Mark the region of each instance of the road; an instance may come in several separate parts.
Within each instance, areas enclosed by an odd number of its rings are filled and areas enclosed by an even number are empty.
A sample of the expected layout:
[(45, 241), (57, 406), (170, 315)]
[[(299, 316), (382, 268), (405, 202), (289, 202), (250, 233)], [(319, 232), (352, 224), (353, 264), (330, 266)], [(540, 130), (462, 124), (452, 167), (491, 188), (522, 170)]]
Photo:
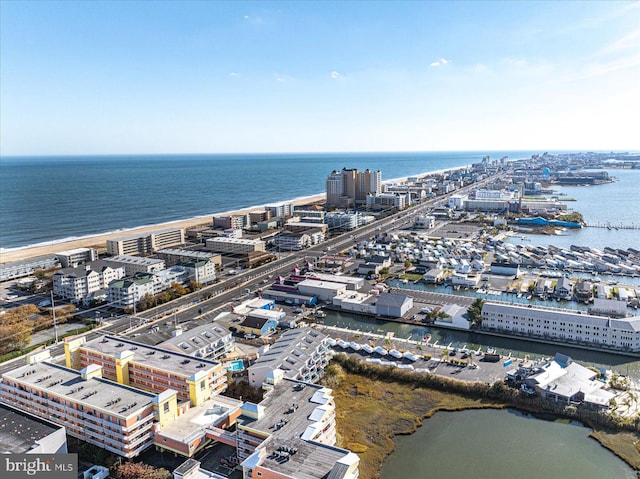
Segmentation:
[[(338, 252), (351, 247), (359, 241), (372, 239), (379, 232), (403, 228), (413, 223), (413, 216), (430, 211), (434, 206), (444, 204), (445, 200), (453, 194), (462, 194), (470, 190), (484, 186), (487, 182), (496, 180), (505, 175), (501, 173), (433, 199), (425, 201), (409, 209), (398, 212), (360, 228), (329, 239), (319, 245), (300, 251), (282, 253), (280, 258), (270, 263), (252, 269), (244, 270), (219, 282), (170, 302), (136, 314), (103, 319), (103, 324), (100, 328), (87, 333), (87, 341), (105, 334), (114, 334), (129, 335), (134, 333), (143, 333), (164, 320), (171, 320), (178, 324), (195, 320), (210, 322), (219, 312), (228, 308), (230, 303), (247, 297), (246, 289), (253, 293), (265, 285), (263, 280), (269, 276), (287, 276), (294, 266), (302, 263), (308, 258), (320, 257), (327, 251)], [(0, 364), (0, 374), (25, 363), (23, 357)], [(438, 304), (448, 296), (450, 302), (452, 296), (429, 292), (431, 301), (423, 301)], [(50, 347), (52, 357), (64, 354), (63, 344), (59, 343)], [(211, 294), (211, 298), (203, 300), (205, 294)], [(467, 304), (465, 297), (460, 304)]]

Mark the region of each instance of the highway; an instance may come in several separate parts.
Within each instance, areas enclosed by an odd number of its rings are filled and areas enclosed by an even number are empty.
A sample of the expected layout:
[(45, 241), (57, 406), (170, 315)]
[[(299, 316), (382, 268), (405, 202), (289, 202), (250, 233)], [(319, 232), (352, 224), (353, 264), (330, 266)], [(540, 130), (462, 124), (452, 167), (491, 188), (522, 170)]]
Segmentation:
[[(471, 189), (481, 187), (488, 182), (498, 180), (504, 173), (491, 177), (430, 200), (425, 201), (414, 207), (395, 213), (356, 230), (344, 233), (329, 239), (319, 245), (300, 251), (281, 253), (279, 258), (267, 264), (252, 269), (240, 270), (236, 275), (228, 275), (221, 281), (172, 301), (133, 315), (125, 315), (114, 318), (103, 318), (102, 327), (86, 333), (87, 341), (105, 334), (119, 334), (124, 336), (149, 330), (157, 323), (164, 321), (174, 321), (178, 324), (196, 320), (209, 323), (220, 312), (228, 308), (232, 302), (247, 298), (246, 289), (252, 293), (265, 286), (271, 279), (280, 275), (286, 277), (296, 264), (302, 264), (308, 258), (320, 257), (329, 252), (337, 253), (353, 246), (360, 241), (373, 239), (377, 233), (406, 227), (413, 223), (413, 217), (418, 214), (425, 214), (453, 194), (463, 194)], [(0, 364), (0, 374), (25, 363), (22, 357)], [(64, 354), (63, 342), (50, 346), (52, 358)], [(212, 294), (210, 298), (203, 300), (204, 295)]]

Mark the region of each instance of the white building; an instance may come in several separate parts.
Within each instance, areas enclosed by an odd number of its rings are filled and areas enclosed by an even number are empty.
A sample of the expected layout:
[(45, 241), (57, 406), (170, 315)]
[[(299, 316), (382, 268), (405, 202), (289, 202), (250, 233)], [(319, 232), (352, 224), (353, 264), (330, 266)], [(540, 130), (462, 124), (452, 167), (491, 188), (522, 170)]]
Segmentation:
[(450, 197), (448, 203), (448, 207), (455, 210), (461, 210), (465, 208), (465, 203), (468, 199), (468, 195), (456, 194), (451, 196)]
[(181, 245), (185, 243), (185, 236), (184, 229), (180, 228), (168, 228), (145, 233), (133, 234), (114, 239), (106, 240), (107, 253), (112, 256), (123, 255), (149, 255), (158, 250)]
[(60, 263), (63, 268), (74, 268), (83, 263), (98, 260), (98, 255), (96, 250), (92, 248), (78, 248), (56, 253), (56, 258)]
[(411, 204), (411, 200), (410, 195), (394, 193), (382, 193), (375, 196), (371, 194), (367, 195), (366, 202), (367, 207), (389, 208), (394, 207), (392, 208), (402, 209)]
[(295, 379), (307, 382), (314, 383), (319, 379), (324, 368), (328, 363), (328, 357), (327, 353), (329, 349), (326, 343), (327, 336), (309, 327), (286, 331), (264, 354), (259, 357), (253, 365), (248, 368), (249, 384), (255, 387), (263, 387), (271, 390), (279, 373), (287, 379)]
[(292, 202), (281, 202), (279, 203), (271, 204), (264, 207), (266, 211), (270, 212), (272, 217), (286, 217), (293, 216), (294, 206)]
[(117, 255), (104, 260), (115, 266), (120, 266), (124, 267), (126, 276), (132, 276), (138, 273), (154, 273), (162, 270), (166, 268), (164, 260), (159, 259), (125, 255)]
[(186, 331), (179, 329), (175, 330), (171, 338), (157, 345), (156, 347), (201, 358), (211, 359), (215, 360), (225, 356), (234, 350), (235, 344), (232, 334), (229, 330), (217, 324), (205, 324)]
[(627, 305), (626, 301), (622, 301), (614, 299), (599, 298), (595, 298), (592, 308), (590, 308), (590, 312), (596, 314), (600, 314), (608, 316), (621, 317), (625, 317), (627, 314)]
[(347, 285), (343, 283), (338, 283), (325, 281), (309, 280), (305, 280), (297, 284), (297, 288), (300, 293), (304, 295), (315, 296), (322, 301), (330, 301), (338, 294), (346, 291)]
[(431, 215), (416, 215), (414, 219), (414, 227), (422, 229), (431, 229), (435, 227), (435, 217)]
[(129, 307), (131, 308), (145, 297), (147, 294), (152, 296), (158, 292), (160, 282), (159, 278), (152, 274), (143, 273), (139, 273), (136, 277), (119, 279), (111, 282), (108, 287), (108, 300), (116, 307), (125, 308)]
[(482, 310), (482, 327), (486, 329), (517, 333), (518, 335), (535, 336), (565, 342), (569, 341), (589, 344), (595, 346), (626, 351), (640, 352), (640, 317), (616, 319), (560, 309), (545, 308), (493, 303), (485, 303)]
[(265, 241), (257, 239), (231, 238), (225, 237), (219, 237), (215, 238), (206, 239), (206, 248), (212, 251), (224, 254), (246, 254), (258, 251), (266, 251), (266, 245)]
[(68, 268), (62, 269), (56, 272), (53, 277), (53, 290), (55, 295), (64, 298), (74, 301), (81, 301), (86, 298), (88, 298), (94, 293), (108, 287), (109, 283), (125, 276), (125, 270), (123, 266), (119, 266), (103, 261), (96, 261), (73, 268)]

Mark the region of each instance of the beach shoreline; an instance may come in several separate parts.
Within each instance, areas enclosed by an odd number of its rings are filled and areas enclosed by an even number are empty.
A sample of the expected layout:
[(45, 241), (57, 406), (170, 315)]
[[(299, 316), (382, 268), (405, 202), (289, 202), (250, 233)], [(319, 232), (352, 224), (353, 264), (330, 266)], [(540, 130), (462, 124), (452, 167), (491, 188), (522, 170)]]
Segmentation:
[[(55, 240), (39, 244), (13, 248), (0, 249), (0, 264), (23, 261), (39, 257), (53, 256), (57, 253), (78, 248), (94, 248), (101, 252), (106, 251), (106, 241), (124, 236), (146, 233), (167, 228), (189, 228), (210, 225), (214, 216), (222, 216), (244, 214), (260, 209), (264, 205), (255, 205), (244, 208), (233, 210), (160, 223), (118, 230), (75, 238)], [(425, 172), (409, 176), (384, 180), (382, 184), (393, 184), (406, 183), (409, 178), (422, 177), (456, 171), (468, 168), (470, 164), (456, 167), (442, 169)], [(326, 193), (324, 192), (288, 200), (279, 200), (272, 203), (290, 202), (298, 206), (326, 201)]]

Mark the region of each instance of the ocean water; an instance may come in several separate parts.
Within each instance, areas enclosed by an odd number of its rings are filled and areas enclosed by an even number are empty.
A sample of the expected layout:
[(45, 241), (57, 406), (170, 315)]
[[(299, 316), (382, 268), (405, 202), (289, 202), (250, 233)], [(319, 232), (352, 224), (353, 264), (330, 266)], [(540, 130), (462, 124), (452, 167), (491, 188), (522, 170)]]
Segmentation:
[(0, 251), (88, 236), (195, 217), (324, 193), (327, 175), (334, 169), (351, 168), (381, 170), (383, 181), (466, 165), (480, 161), (487, 154), (495, 160), (507, 155), (510, 159), (527, 158), (539, 151), (481, 151), (477, 152), (277, 154), (217, 155), (176, 155), (17, 157), (0, 157)]

